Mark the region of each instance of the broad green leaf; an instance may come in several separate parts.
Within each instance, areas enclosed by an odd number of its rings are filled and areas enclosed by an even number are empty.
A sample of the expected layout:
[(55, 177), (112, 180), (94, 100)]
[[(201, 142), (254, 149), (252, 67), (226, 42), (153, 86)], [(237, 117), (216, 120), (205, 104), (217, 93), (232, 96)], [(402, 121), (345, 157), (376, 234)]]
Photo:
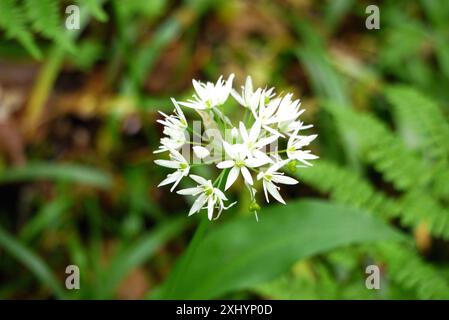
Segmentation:
[(34, 180), (54, 180), (80, 183), (101, 188), (109, 188), (112, 183), (112, 178), (107, 174), (97, 169), (90, 167), (80, 165), (70, 164), (42, 163), (34, 163), (22, 167), (8, 168), (7, 171), (0, 172), (0, 183), (7, 183)]
[(297, 261), (339, 247), (357, 243), (385, 240), (397, 241), (404, 237), (379, 220), (362, 211), (346, 207), (313, 200), (302, 200), (285, 205), (278, 205), (263, 210), (258, 223), (253, 217), (240, 218), (224, 224), (210, 231), (201, 241), (191, 257), (181, 277), (170, 287), (165, 284), (158, 293), (157, 298), (176, 299), (207, 299), (219, 297), (228, 292), (246, 288), (272, 279), (286, 271)]

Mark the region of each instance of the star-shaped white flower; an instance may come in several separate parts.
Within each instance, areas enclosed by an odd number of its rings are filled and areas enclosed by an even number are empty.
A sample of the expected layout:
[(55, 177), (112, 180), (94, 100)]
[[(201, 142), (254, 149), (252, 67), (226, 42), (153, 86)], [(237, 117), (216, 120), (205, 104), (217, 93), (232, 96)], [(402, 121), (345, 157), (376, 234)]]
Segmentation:
[(256, 121), (248, 132), (243, 122), (239, 122), (239, 131), (241, 136), (242, 142), (247, 152), (247, 156), (254, 158), (263, 159), (266, 163), (273, 162), (271, 158), (264, 152), (259, 149), (263, 148), (278, 139), (279, 135), (271, 135), (261, 138), (260, 139), (261, 129), (261, 125), (260, 121)]
[(274, 88), (270, 88), (269, 90), (263, 90), (259, 88), (255, 91), (253, 91), (253, 87), (252, 80), (250, 76), (248, 76), (244, 86), (242, 86), (242, 94), (240, 95), (234, 90), (231, 91), (232, 96), (243, 106), (250, 109), (256, 111), (259, 105), (260, 100), (262, 99), (265, 101), (272, 98), (274, 95)]
[(271, 127), (271, 125), (275, 125), (278, 121), (278, 118), (276, 114), (276, 111), (279, 106), (281, 99), (277, 98), (268, 101), (263, 93), (262, 93), (259, 101), (259, 105), (257, 109), (253, 109), (251, 110), (256, 121), (260, 122), (262, 127), (273, 135), (277, 135), (284, 136), (278, 132), (275, 128)]
[(306, 110), (304, 109), (300, 109), (300, 101), (299, 99), (292, 101), (293, 94), (287, 94), (281, 99), (275, 116), (277, 123), (278, 130), (283, 133), (290, 133), (295, 130), (303, 124), (299, 121), (297, 121), (298, 117)]
[(172, 101), (175, 107), (175, 115), (171, 115), (169, 116), (162, 112), (158, 112), (165, 117), (163, 120), (157, 120), (157, 122), (165, 126), (163, 132), (167, 137), (165, 137), (160, 140), (161, 144), (158, 150), (154, 151), (154, 153), (159, 153), (167, 151), (171, 149), (179, 150), (186, 142), (186, 131), (188, 124), (183, 112), (177, 102), (172, 98)]
[(213, 216), (214, 208), (218, 208), (218, 213), (216, 218), (218, 218), (223, 210), (228, 209), (236, 203), (233, 203), (226, 207), (223, 202), (228, 200), (224, 194), (220, 189), (213, 187), (211, 180), (207, 180), (202, 177), (195, 175), (189, 175), (193, 180), (199, 184), (197, 187), (183, 189), (176, 192), (182, 195), (187, 195), (198, 196), (194, 202), (189, 212), (189, 216), (190, 216), (204, 208), (207, 208), (208, 215), (208, 219), (212, 220)]
[(186, 102), (178, 102), (183, 106), (195, 109), (202, 110), (211, 109), (215, 107), (223, 104), (227, 99), (232, 89), (232, 83), (234, 78), (234, 74), (231, 74), (226, 81), (225, 81), (221, 75), (216, 84), (211, 82), (203, 83), (196, 80), (192, 80), (193, 85), (196, 93), (193, 95), (193, 99), (190, 99)]
[(283, 175), (285, 174), (277, 171), (289, 161), (285, 160), (271, 166), (265, 171), (259, 173), (257, 177), (258, 180), (263, 179), (262, 181), (264, 192), (267, 202), (269, 202), (268, 194), (269, 194), (278, 201), (284, 204), (286, 204), (279, 192), (280, 187), (276, 186), (275, 183), (285, 184), (289, 185), (293, 185), (298, 183), (298, 181), (290, 177)]
[(223, 145), (226, 153), (232, 160), (225, 160), (217, 164), (217, 168), (221, 169), (232, 168), (229, 173), (226, 181), (225, 190), (229, 189), (232, 185), (237, 179), (241, 172), (245, 182), (250, 185), (253, 185), (253, 180), (250, 172), (247, 168), (254, 168), (259, 167), (267, 163), (265, 159), (257, 158), (251, 158), (247, 157), (249, 151), (245, 146), (241, 144), (237, 144), (231, 145), (225, 141), (223, 141)]
[(318, 156), (311, 154), (309, 150), (300, 150), (305, 146), (309, 145), (317, 136), (316, 134), (314, 135), (305, 136), (297, 135), (299, 128), (290, 136), (287, 145), (287, 155), (290, 160), (297, 160), (308, 166), (312, 166), (312, 164), (306, 160), (313, 160), (318, 158)]
[(170, 160), (163, 160), (161, 159), (153, 161), (157, 164), (164, 167), (175, 169), (178, 169), (172, 173), (167, 175), (167, 178), (162, 181), (158, 186), (159, 187), (173, 183), (174, 183), (170, 190), (173, 191), (179, 183), (181, 179), (189, 174), (190, 168), (189, 164), (185, 158), (177, 151), (173, 149), (170, 149)]

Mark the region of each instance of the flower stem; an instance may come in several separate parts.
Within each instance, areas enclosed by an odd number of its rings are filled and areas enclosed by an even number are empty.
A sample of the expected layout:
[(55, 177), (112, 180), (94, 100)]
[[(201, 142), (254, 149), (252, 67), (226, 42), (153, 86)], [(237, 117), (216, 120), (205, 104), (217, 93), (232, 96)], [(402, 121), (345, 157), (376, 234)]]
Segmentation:
[(184, 254), (174, 268), (172, 276), (168, 280), (167, 288), (164, 294), (164, 298), (169, 299), (176, 296), (175, 289), (180, 278), (182, 273), (188, 268), (192, 260), (192, 258), (198, 246), (205, 234), (209, 222), (207, 216), (203, 215), (199, 224)]
[[(199, 244), (204, 237), (207, 229), (207, 227), (210, 222), (206, 215), (201, 215), (201, 220), (186, 250), (184, 254), (176, 265), (167, 283), (167, 287), (163, 295), (165, 299), (169, 299), (176, 296), (175, 288), (176, 288), (178, 280), (180, 279), (182, 273), (187, 269), (188, 269), (190, 264)], [(220, 174), (214, 182), (214, 186), (218, 181), (218, 188), (222, 188), (223, 177), (229, 169), (224, 169)]]

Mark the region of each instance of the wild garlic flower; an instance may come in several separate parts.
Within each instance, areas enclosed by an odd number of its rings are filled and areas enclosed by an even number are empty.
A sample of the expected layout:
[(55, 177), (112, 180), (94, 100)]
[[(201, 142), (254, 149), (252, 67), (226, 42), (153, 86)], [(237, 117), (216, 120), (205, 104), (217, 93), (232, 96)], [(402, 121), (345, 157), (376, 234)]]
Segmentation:
[(298, 181), (290, 177), (284, 175), (284, 173), (276, 172), (289, 161), (284, 160), (274, 164), (265, 171), (260, 172), (257, 176), (257, 179), (260, 180), (262, 179), (263, 187), (264, 192), (267, 202), (269, 202), (268, 192), (274, 198), (281, 203), (286, 204), (279, 192), (280, 187), (276, 186), (275, 183), (291, 185), (297, 184)]
[(189, 216), (199, 211), (203, 208), (207, 208), (208, 216), (209, 220), (212, 220), (214, 208), (218, 209), (218, 218), (222, 211), (222, 210), (227, 209), (236, 203), (235, 202), (228, 207), (224, 206), (224, 201), (228, 200), (224, 194), (220, 189), (213, 187), (212, 180), (207, 180), (199, 176), (195, 175), (189, 175), (193, 180), (199, 184), (197, 187), (192, 188), (188, 188), (180, 190), (176, 193), (183, 195), (191, 195), (195, 196), (199, 195), (193, 204), (189, 212)]
[(183, 106), (191, 108), (200, 110), (211, 109), (221, 105), (227, 100), (232, 88), (232, 82), (235, 75), (231, 74), (226, 82), (224, 81), (221, 75), (216, 84), (209, 82), (205, 83), (205, 84), (195, 80), (192, 81), (196, 92), (193, 96), (193, 99), (190, 99), (186, 102), (178, 102)]
[(253, 185), (253, 180), (250, 172), (248, 168), (256, 168), (261, 166), (267, 163), (265, 159), (253, 157), (248, 156), (249, 152), (248, 148), (242, 144), (237, 144), (231, 145), (225, 141), (223, 141), (223, 145), (226, 153), (230, 160), (226, 160), (219, 162), (216, 166), (220, 169), (224, 169), (231, 168), (226, 181), (225, 190), (229, 189), (232, 184), (236, 181), (241, 172), (246, 184)]
[(168, 174), (167, 178), (162, 181), (158, 186), (158, 187), (174, 183), (170, 191), (174, 190), (181, 180), (181, 179), (189, 174), (190, 168), (189, 164), (185, 158), (177, 151), (169, 148), (170, 152), (169, 156), (171, 160), (155, 160), (155, 163), (161, 166), (169, 168), (176, 169), (176, 171), (170, 174)]
[(269, 90), (263, 90), (259, 87), (254, 93), (253, 88), (252, 80), (250, 76), (248, 76), (245, 83), (245, 86), (242, 86), (242, 93), (243, 94), (239, 95), (236, 90), (232, 89), (231, 94), (237, 101), (241, 106), (249, 108), (251, 110), (256, 110), (259, 105), (260, 100), (263, 99), (263, 100), (270, 99), (274, 96), (274, 88), (270, 88)]
[(188, 126), (187, 121), (180, 107), (176, 101), (172, 97), (172, 101), (175, 107), (175, 114), (169, 116), (164, 113), (160, 111), (158, 112), (166, 119), (162, 120), (157, 120), (157, 122), (163, 125), (164, 129), (163, 133), (168, 136), (161, 139), (161, 145), (155, 153), (165, 152), (171, 149), (177, 150), (181, 148), (187, 141), (186, 136), (186, 131)]
[[(163, 118), (157, 122), (162, 124), (164, 137), (161, 138), (159, 148), (154, 153), (168, 152), (169, 160), (155, 160), (156, 164), (173, 170), (158, 186), (162, 186), (172, 184), (171, 192), (180, 184), (188, 186), (189, 181), (196, 183), (196, 187), (189, 187), (176, 192), (181, 195), (196, 196), (188, 216), (206, 210), (209, 220), (218, 218), (222, 212), (235, 204), (225, 205), (229, 197), (224, 193), (239, 187), (234, 185), (242, 183), (248, 192), (251, 202), (249, 210), (255, 213), (260, 210), (256, 197), (257, 189), (263, 189), (266, 201), (269, 202), (269, 196), (284, 204), (279, 185), (295, 185), (298, 181), (286, 175), (282, 168), (287, 167), (291, 169), (312, 165), (310, 161), (319, 158), (306, 148), (318, 135), (305, 135), (301, 132), (312, 127), (303, 123), (299, 118), (303, 111), (299, 99), (293, 100), (293, 94), (276, 95), (274, 88), (268, 89), (258, 88), (254, 89), (251, 77), (247, 78), (240, 94), (231, 87), (235, 75), (231, 74), (226, 81), (221, 76), (216, 83), (193, 80), (194, 93), (191, 99), (184, 102), (172, 99), (174, 106), (174, 114), (170, 115), (160, 112)], [(230, 98), (243, 109), (234, 115), (229, 114), (227, 102)], [(197, 115), (189, 124), (181, 107), (192, 108)]]

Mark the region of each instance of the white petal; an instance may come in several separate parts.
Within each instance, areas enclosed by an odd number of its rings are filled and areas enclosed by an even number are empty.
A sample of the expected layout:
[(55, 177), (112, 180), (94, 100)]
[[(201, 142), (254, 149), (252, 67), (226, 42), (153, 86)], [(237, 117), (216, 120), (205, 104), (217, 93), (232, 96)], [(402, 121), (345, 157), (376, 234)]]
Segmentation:
[(277, 188), (273, 183), (269, 182), (267, 182), (266, 185), (268, 192), (278, 201), (284, 204), (285, 204), (285, 202), (279, 193)]
[(176, 100), (173, 98), (171, 98), (171, 100), (175, 107), (178, 115), (180, 118), (182, 122), (187, 123), (185, 116)]
[(280, 175), (273, 175), (272, 180), (273, 181), (277, 183), (285, 184), (290, 185), (294, 185), (298, 183), (298, 181), (288, 176)]
[(224, 193), (219, 189), (218, 188), (214, 188), (214, 193), (222, 200), (226, 200), (224, 201), (228, 200)]
[(196, 156), (200, 159), (202, 159), (210, 155), (210, 154), (209, 150), (204, 147), (200, 146), (195, 146), (194, 145), (193, 150)]
[(173, 191), (177, 186), (184, 176), (182, 173), (178, 178), (173, 185), (170, 190), (170, 192), (174, 192)]
[(178, 161), (164, 160), (156, 160), (154, 161), (157, 165), (169, 168), (177, 169), (181, 166), (180, 165)]
[(263, 164), (272, 163), (273, 163), (273, 160), (265, 153), (259, 150), (254, 150), (253, 153), (254, 158), (259, 159), (257, 160), (263, 163)]
[(231, 94), (234, 98), (240, 105), (245, 106), (244, 97), (240, 96), (233, 88), (231, 91)]
[(233, 73), (231, 73), (228, 78), (226, 82), (226, 94), (224, 98), (223, 96), (224, 100), (225, 100), (229, 94), (230, 90), (231, 92), (233, 80), (235, 76), (235, 74)]
[(200, 98), (204, 97), (207, 93), (205, 90), (204, 86), (201, 82), (196, 80), (192, 80), (192, 83), (197, 94)]
[(234, 182), (235, 182), (238, 177), (240, 171), (239, 168), (234, 166), (230, 171), (228, 175), (226, 183), (225, 190), (229, 189), (230, 185), (231, 187)]
[(229, 144), (228, 142), (224, 141), (223, 140), (223, 144), (226, 154), (232, 159), (234, 159), (236, 157), (236, 153), (234, 149), (234, 146)]
[(226, 160), (221, 162), (216, 165), (217, 167), (217, 168), (221, 169), (233, 167), (235, 164), (236, 163), (232, 160)]
[(266, 185), (267, 183), (264, 179), (263, 181), (263, 185), (264, 193), (267, 203), (269, 203), (269, 199), (267, 191), (267, 187)]
[(187, 161), (185, 159), (177, 150), (171, 148), (169, 149), (170, 151), (170, 156), (173, 157), (176, 161), (180, 162), (187, 163)]
[(213, 197), (209, 197), (208, 202), (208, 219), (211, 220), (212, 220), (213, 216), (214, 202), (212, 198)]
[(272, 165), (267, 171), (268, 174), (272, 174), (281, 168), (289, 162), (289, 160), (282, 160)]
[(207, 199), (206, 195), (203, 192), (195, 201), (192, 206), (189, 212), (189, 216), (200, 210), (203, 206)]
[(194, 195), (200, 193), (202, 189), (198, 187), (193, 187), (195, 188), (188, 188), (180, 190), (177, 191), (177, 194), (184, 195)]
[(168, 175), (166, 179), (165, 179), (159, 183), (158, 187), (164, 186), (168, 184), (170, 184), (174, 182), (180, 177), (182, 177), (182, 173), (179, 171), (177, 171), (173, 173)]
[(196, 182), (201, 185), (205, 185), (208, 184), (208, 181), (202, 177), (197, 175), (192, 175), (194, 174), (190, 175), (190, 179), (191, 178)]
[(184, 102), (178, 101), (178, 104), (186, 107), (195, 109), (202, 110), (206, 109), (206, 106), (203, 104), (199, 102)]
[(256, 158), (250, 158), (245, 160), (245, 165), (248, 167), (254, 168), (259, 167), (264, 165), (270, 160), (269, 157), (267, 162), (267, 159), (264, 157), (258, 157)]
[(263, 128), (266, 129), (266, 130), (274, 135), (281, 136), (279, 137), (284, 137), (284, 135), (283, 135), (278, 131), (266, 125), (264, 125)]
[(260, 134), (261, 129), (261, 125), (260, 121), (256, 121), (252, 127), (250, 131), (249, 138), (252, 141), (256, 141)]
[(244, 179), (248, 184), (253, 185), (253, 180), (251, 175), (249, 171), (246, 167), (241, 167), (241, 171), (244, 178)]
[(245, 126), (242, 121), (241, 123), (240, 121), (239, 126), (239, 128), (241, 136), (244, 142), (248, 141), (249, 137)]
[(267, 118), (270, 118), (274, 113), (278, 107), (280, 102), (278, 101), (272, 100), (267, 106), (264, 111), (264, 115), (265, 114)]
[(276, 135), (272, 135), (268, 137), (266, 137), (261, 139), (255, 144), (256, 148), (260, 148), (269, 144), (270, 144), (279, 138), (280, 137)]
[(252, 95), (253, 91), (253, 89), (252, 80), (250, 76), (247, 76), (245, 83), (244, 92), (244, 98), (246, 99)]

